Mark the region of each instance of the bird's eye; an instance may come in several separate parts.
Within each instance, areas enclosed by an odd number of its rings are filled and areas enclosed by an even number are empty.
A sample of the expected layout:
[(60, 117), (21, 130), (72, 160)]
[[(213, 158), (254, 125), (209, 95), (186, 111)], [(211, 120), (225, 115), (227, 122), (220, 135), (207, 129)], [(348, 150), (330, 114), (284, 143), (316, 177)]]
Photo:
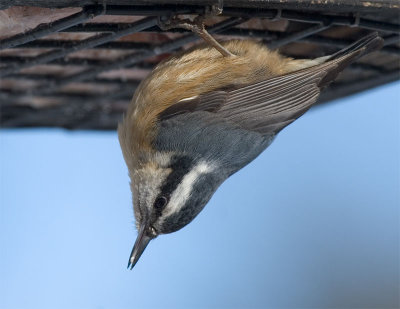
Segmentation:
[(168, 199), (164, 196), (159, 196), (156, 200), (155, 199), (154, 208), (158, 210), (159, 211), (160, 211), (167, 205), (168, 201)]

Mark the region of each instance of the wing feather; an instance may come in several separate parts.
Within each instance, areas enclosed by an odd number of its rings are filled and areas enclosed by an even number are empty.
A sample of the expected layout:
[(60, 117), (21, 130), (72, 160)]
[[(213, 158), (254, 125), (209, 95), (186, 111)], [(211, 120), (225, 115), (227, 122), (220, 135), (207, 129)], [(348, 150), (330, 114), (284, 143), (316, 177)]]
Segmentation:
[(373, 33), (330, 57), (327, 62), (280, 76), (271, 78), (254, 84), (248, 85), (232, 90), (222, 89), (203, 94), (193, 99), (183, 100), (173, 105), (160, 114), (160, 119), (164, 120), (188, 112), (205, 111), (213, 113), (222, 120), (229, 121), (247, 130), (258, 132), (264, 135), (273, 135), (305, 113), (318, 99), (321, 89), (334, 80), (338, 74), (348, 65), (364, 54), (379, 48), (382, 44), (382, 40), (377, 34)]

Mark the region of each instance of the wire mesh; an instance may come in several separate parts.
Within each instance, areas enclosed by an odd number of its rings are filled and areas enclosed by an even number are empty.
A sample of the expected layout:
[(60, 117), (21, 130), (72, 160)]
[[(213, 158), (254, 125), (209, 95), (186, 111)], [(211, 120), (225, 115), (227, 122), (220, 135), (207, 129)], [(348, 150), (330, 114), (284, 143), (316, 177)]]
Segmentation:
[[(189, 1), (170, 4), (140, 5), (128, 5), (123, 1), (103, 1), (102, 5), (95, 5), (88, 1), (53, 1), (36, 1), (35, 5), (45, 9), (57, 7), (61, 9), (51, 9), (50, 17), (67, 6), (75, 6), (75, 12), (44, 23), (40, 23), (28, 30), (24, 29), (14, 34), (0, 31), (0, 126), (5, 127), (22, 127), (53, 126), (74, 129), (99, 129), (114, 130), (122, 116), (136, 87), (157, 63), (172, 53), (186, 48), (198, 40), (198, 36), (181, 29), (172, 29), (164, 33), (156, 24), (160, 16), (171, 16), (177, 14), (204, 14), (217, 1)], [(278, 49), (287, 56), (303, 58), (322, 56), (336, 51), (371, 31), (378, 31), (385, 40), (385, 47), (352, 65), (320, 96), (319, 103), (326, 102), (400, 79), (400, 55), (400, 7), (393, 1), (374, 1), (368, 9), (344, 0), (337, 0), (337, 6), (316, 1), (303, 5), (294, 5), (287, 1), (225, 1), (221, 16), (211, 17), (207, 22), (208, 30), (222, 40), (233, 38), (251, 38), (262, 42), (272, 49)], [(11, 5), (33, 5), (31, 1), (1, 1), (2, 17), (7, 16), (12, 20), (17, 19), (20, 8)]]

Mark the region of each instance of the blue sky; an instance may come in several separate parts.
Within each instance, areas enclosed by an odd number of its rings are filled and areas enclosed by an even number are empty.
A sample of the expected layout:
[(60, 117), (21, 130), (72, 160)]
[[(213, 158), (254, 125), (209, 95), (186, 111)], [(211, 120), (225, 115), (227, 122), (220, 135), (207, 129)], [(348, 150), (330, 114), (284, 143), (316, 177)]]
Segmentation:
[(400, 82), (315, 108), (281, 132), (273, 144), (257, 159), (225, 182), (199, 216), (190, 224), (179, 232), (158, 237), (148, 247), (132, 272), (125, 269), (136, 236), (127, 173), (115, 132), (73, 132), (57, 129), (2, 130), (0, 134), (1, 202), (0, 309), (35, 309), (92, 308), (96, 309), (153, 308), (394, 308), (399, 306), (399, 266)]

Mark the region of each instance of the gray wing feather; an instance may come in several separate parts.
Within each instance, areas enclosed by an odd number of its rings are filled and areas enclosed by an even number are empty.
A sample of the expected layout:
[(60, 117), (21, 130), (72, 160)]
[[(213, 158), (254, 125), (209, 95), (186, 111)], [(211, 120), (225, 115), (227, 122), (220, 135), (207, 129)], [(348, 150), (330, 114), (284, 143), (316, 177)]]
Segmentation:
[(317, 100), (320, 90), (318, 84), (326, 74), (325, 67), (318, 70), (305, 70), (273, 78), (254, 84), (231, 91), (215, 91), (201, 95), (195, 99), (182, 101), (175, 104), (164, 111), (160, 116), (160, 120), (165, 120), (184, 113), (200, 111), (206, 111), (214, 113), (226, 121), (230, 122), (244, 129), (257, 132), (266, 135), (273, 135), (304, 113)]
[(318, 84), (326, 74), (326, 70), (306, 70), (277, 77), (231, 91), (220, 91), (212, 92), (202, 95), (190, 102), (181, 102), (192, 105), (192, 112), (205, 110), (215, 113), (225, 120), (233, 123), (244, 129), (254, 131), (266, 135), (273, 135), (300, 116), (317, 100), (320, 90)]
[(233, 90), (218, 90), (203, 94), (194, 99), (181, 101), (168, 108), (159, 115), (161, 121), (184, 113), (200, 111), (205, 111), (213, 113), (220, 118), (244, 129), (272, 136), (306, 112), (317, 100), (321, 89), (333, 81), (344, 68), (361, 56), (382, 46), (382, 40), (377, 33), (373, 33), (335, 54), (325, 63), (249, 85)]

